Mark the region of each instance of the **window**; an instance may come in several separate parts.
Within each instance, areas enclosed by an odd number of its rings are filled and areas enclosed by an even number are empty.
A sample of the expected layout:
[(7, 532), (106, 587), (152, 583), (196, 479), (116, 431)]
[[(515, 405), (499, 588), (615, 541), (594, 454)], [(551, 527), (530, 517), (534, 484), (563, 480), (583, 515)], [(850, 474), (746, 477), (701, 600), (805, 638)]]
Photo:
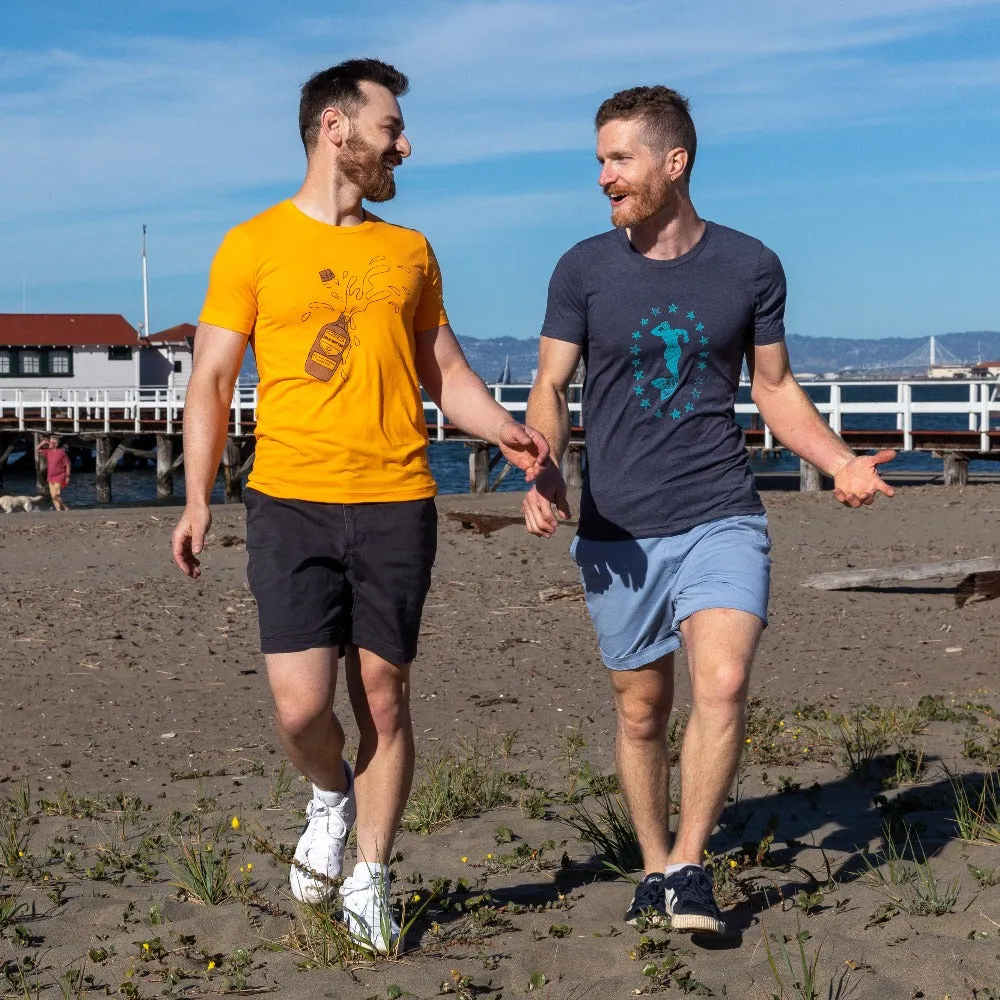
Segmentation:
[(71, 375), (70, 358), (70, 352), (67, 350), (53, 350), (49, 352), (48, 361), (49, 361), (48, 368), (49, 374), (56, 375)]
[(108, 349), (108, 359), (112, 361), (119, 360), (132, 360), (132, 346), (110, 346)]
[(11, 352), (4, 350), (0, 352), (0, 376), (11, 375)]
[(174, 373), (182, 373), (183, 369), (183, 364), (181, 360), (175, 360), (173, 364), (173, 369)]
[(23, 375), (37, 375), (41, 374), (41, 356), (39, 351), (21, 351), (20, 358), (20, 373)]

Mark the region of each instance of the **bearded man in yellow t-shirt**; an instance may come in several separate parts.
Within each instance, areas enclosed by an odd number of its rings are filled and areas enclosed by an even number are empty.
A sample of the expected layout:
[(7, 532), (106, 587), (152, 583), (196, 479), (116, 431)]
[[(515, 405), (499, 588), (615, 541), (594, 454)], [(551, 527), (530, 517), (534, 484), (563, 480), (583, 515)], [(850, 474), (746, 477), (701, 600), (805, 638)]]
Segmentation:
[[(173, 535), (173, 557), (184, 574), (195, 578), (211, 516), (209, 501), (227, 434), (233, 388), (249, 340), (260, 376), (255, 459), (247, 490), (248, 579), (258, 605), (261, 639), (280, 737), (291, 760), (314, 785), (290, 877), (294, 897), (315, 904), (332, 896), (331, 880), (342, 875), (346, 836), (356, 820), (358, 863), (341, 888), (347, 926), (360, 943), (383, 953), (396, 948), (399, 930), (389, 905), (388, 859), (412, 780), (415, 752), (409, 709), (410, 669), (436, 547), (435, 483), (429, 470), (421, 385), (453, 422), (474, 437), (490, 440), (532, 481), (548, 457), (543, 436), (513, 421), (467, 364), (444, 311), (440, 271), (429, 244), (420, 233), (387, 223), (363, 209), (361, 201), (384, 202), (395, 194), (394, 171), (411, 152), (398, 100), (408, 88), (406, 76), (380, 61), (358, 58), (315, 74), (302, 88), (298, 123), (307, 157), (306, 177), (297, 194), (228, 232), (216, 255), (198, 328), (184, 415), (184, 457), (187, 504)], [(340, 656), (361, 738), (353, 769), (343, 758), (344, 730), (332, 711)]]

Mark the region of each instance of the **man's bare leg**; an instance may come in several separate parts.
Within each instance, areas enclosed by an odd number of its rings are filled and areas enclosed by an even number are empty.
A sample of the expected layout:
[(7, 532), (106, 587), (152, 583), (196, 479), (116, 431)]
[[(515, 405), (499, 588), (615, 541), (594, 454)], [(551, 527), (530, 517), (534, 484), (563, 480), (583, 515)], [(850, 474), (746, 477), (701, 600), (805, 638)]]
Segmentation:
[(394, 840), (412, 784), (415, 754), (412, 726), (409, 708), (409, 664), (393, 664), (368, 650), (349, 647), (347, 653), (347, 674), (348, 690), (360, 734), (360, 740), (355, 770), (355, 780), (358, 808), (356, 824), (358, 860), (368, 863), (388, 863)]
[(722, 812), (738, 766), (745, 736), (745, 711), (750, 668), (763, 626), (761, 620), (750, 613), (727, 609), (708, 609), (696, 613), (681, 623), (692, 686), (692, 713), (687, 725), (680, 758), (681, 782), (680, 810), (675, 840), (668, 860), (668, 864), (700, 864), (709, 838)]
[(314, 648), (302, 652), (265, 654), (268, 678), (275, 705), (275, 721), (279, 737), (293, 765), (319, 788), (334, 792), (347, 792), (348, 782), (342, 760), (345, 739), (343, 727), (332, 712), (336, 687), (338, 652), (335, 648)]
[(618, 773), (636, 830), (646, 872), (662, 872), (669, 858), (669, 751), (666, 738), (673, 699), (673, 653), (636, 670), (610, 671), (616, 700), (617, 718), (616, 758)]

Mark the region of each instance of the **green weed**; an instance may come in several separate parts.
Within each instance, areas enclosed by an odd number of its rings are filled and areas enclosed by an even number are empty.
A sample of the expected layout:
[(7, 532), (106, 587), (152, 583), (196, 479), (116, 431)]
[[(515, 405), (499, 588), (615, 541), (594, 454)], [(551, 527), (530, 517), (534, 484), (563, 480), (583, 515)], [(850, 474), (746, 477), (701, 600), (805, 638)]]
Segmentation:
[(493, 748), (485, 749), (477, 745), (464, 745), (464, 754), (443, 753), (427, 765), (425, 776), (412, 792), (402, 822), (403, 829), (426, 833), (458, 818), (471, 817), (512, 801), (507, 789), (509, 782), (507, 773), (497, 766), (497, 755)]
[(592, 814), (583, 804), (576, 804), (571, 815), (565, 820), (578, 834), (581, 839), (592, 844), (606, 867), (625, 873), (642, 869), (643, 861), (634, 824), (626, 806), (618, 796), (608, 794), (597, 797), (597, 803)]

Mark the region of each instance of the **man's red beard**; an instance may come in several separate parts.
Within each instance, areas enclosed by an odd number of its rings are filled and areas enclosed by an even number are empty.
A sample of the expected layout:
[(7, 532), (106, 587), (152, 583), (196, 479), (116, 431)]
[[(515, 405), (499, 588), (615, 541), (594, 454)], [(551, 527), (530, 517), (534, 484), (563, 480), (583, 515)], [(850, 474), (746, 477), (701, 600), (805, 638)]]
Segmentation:
[(622, 228), (633, 226), (646, 221), (662, 209), (670, 201), (669, 182), (652, 181), (639, 187), (612, 185), (606, 189), (606, 194), (617, 193), (628, 195), (626, 202), (620, 206), (616, 206), (612, 202), (611, 221), (614, 226)]

